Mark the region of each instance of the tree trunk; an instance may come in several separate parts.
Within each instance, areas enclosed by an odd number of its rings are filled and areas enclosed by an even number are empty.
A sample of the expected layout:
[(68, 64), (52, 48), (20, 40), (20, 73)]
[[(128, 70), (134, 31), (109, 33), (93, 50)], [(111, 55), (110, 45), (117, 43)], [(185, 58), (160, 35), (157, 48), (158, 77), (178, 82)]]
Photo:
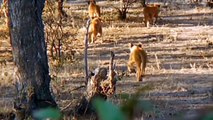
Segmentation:
[[(115, 53), (111, 52), (111, 57), (109, 66), (109, 70), (107, 73), (107, 68), (102, 67), (98, 68), (96, 68), (94, 72), (90, 77), (89, 81), (87, 83), (87, 88), (85, 92), (77, 106), (75, 107), (75, 111), (77, 115), (94, 114), (95, 114), (94, 108), (92, 106), (92, 102), (96, 97), (102, 98), (106, 100), (107, 98), (107, 97), (111, 96), (115, 93), (116, 77), (115, 79), (116, 74), (114, 70), (113, 62), (114, 58), (114, 54)], [(108, 73), (108, 77), (107, 75)]]
[(13, 55), (14, 61), (16, 68), (15, 67), (16, 84), (17, 92), (14, 104), (14, 107), (16, 111), (16, 119), (19, 120), (25, 119), (32, 115), (33, 111), (41, 108), (50, 107), (56, 107), (57, 105), (51, 95), (49, 88), (50, 81), (51, 79), (49, 75), (49, 69), (46, 48), (45, 40), (44, 35), (44, 26), (42, 22), (42, 13), (44, 6), (45, 0), (34, 0), (36, 1), (26, 0), (19, 1), (15, 0), (9, 0), (9, 12), (10, 20), (11, 27), (10, 32)]
[(120, 20), (126, 20), (127, 16), (127, 9), (123, 9), (118, 11), (119, 12), (119, 16), (118, 16)]
[[(115, 8), (118, 12), (118, 19), (121, 20), (125, 20), (127, 17), (128, 10), (133, 3), (137, 2), (137, 0), (120, 0), (120, 8), (118, 8), (113, 6), (113, 8)], [(145, 0), (140, 0), (142, 1), (140, 2), (144, 1), (145, 4)]]

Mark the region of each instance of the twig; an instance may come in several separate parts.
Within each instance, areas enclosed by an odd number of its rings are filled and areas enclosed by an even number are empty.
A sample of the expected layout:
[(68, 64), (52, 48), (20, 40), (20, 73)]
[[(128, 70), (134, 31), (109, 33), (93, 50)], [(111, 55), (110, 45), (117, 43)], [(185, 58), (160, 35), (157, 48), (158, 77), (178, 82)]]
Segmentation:
[(90, 21), (92, 20), (88, 19), (87, 22), (86, 29), (85, 42), (84, 56), (85, 68), (85, 85), (87, 85), (89, 76), (88, 75), (88, 60), (87, 59), (88, 55), (87, 51), (88, 47), (88, 32), (90, 24)]
[(110, 63), (109, 70), (110, 73), (109, 74), (110, 79), (112, 82), (114, 77), (113, 74), (114, 70), (113, 63), (115, 55), (114, 52), (111, 51), (110, 53), (111, 55)]
[(85, 87), (87, 86), (83, 85), (72, 89), (70, 92), (77, 90), (81, 88)]
[(157, 55), (155, 54), (156, 64), (159, 71), (160, 69), (160, 63)]
[(60, 110), (62, 111), (66, 110), (68, 108), (72, 105), (73, 102), (71, 102), (63, 108)]

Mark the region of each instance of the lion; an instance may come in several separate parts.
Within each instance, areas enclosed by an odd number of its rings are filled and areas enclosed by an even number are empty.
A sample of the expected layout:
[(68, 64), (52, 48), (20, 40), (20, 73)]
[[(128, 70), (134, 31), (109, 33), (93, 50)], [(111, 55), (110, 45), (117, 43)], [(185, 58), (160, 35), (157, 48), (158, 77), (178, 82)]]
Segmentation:
[[(145, 6), (143, 11), (144, 17), (145, 26), (148, 27), (149, 27), (149, 24), (152, 24), (157, 22), (159, 11), (160, 13), (160, 5), (158, 4), (150, 4)], [(155, 21), (154, 19), (155, 17)]]
[(142, 44), (141, 43), (137, 45), (133, 45), (131, 42), (129, 45), (130, 50), (129, 59), (127, 66), (128, 67), (128, 71), (131, 72), (135, 71), (134, 67), (135, 69), (135, 65), (137, 70), (136, 73), (137, 81), (142, 81), (142, 77), (145, 75), (145, 71), (147, 60), (147, 55), (146, 51), (142, 48)]
[(88, 32), (89, 39), (89, 43), (94, 43), (95, 39), (96, 41), (97, 36), (102, 36), (102, 22), (101, 18), (97, 17), (96, 17), (91, 20)]
[(100, 10), (100, 6), (96, 5), (96, 4), (95, 0), (91, 0), (89, 1), (88, 2), (89, 6), (88, 9), (89, 13), (89, 17), (92, 19), (96, 17), (100, 17), (101, 13)]

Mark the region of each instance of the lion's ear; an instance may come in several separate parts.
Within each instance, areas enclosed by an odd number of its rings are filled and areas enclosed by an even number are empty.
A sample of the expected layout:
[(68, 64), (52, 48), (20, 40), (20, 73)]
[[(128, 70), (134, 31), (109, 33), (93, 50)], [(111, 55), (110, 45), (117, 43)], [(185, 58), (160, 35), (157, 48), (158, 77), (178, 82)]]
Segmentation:
[(134, 46), (133, 43), (129, 43), (129, 48), (132, 48)]
[(138, 47), (142, 48), (142, 43), (140, 43), (139, 42)]
[(96, 4), (96, 1), (94, 0), (89, 0), (90, 2)]
[(160, 8), (160, 4), (155, 5), (159, 8)]

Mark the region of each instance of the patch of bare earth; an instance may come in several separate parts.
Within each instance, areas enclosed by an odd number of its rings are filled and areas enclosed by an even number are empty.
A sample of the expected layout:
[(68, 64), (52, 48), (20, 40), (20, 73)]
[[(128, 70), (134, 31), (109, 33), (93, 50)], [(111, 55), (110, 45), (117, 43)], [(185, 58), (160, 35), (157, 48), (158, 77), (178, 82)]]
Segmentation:
[[(142, 20), (144, 16), (139, 11), (143, 8), (137, 7), (129, 12), (134, 14), (128, 14), (128, 19), (125, 21), (112, 21), (107, 18), (113, 15), (114, 11), (108, 5), (100, 2), (101, 7), (103, 7), (104, 18), (107, 19), (104, 23), (103, 33), (103, 37), (98, 39), (95, 44), (89, 44), (88, 57), (90, 71), (100, 65), (106, 66), (108, 64), (110, 56), (110, 51), (114, 51), (115, 55), (116, 69), (118, 73), (125, 73), (121, 80), (117, 82), (116, 95), (109, 100), (117, 104), (121, 101), (121, 94), (134, 94), (137, 90), (146, 85), (150, 85), (154, 87), (143, 96), (144, 99), (151, 100), (154, 106), (154, 110), (152, 113), (144, 115), (144, 119), (166, 120), (171, 119), (180, 118), (188, 120), (194, 118), (197, 114), (197, 110), (206, 107), (213, 106), (213, 40), (213, 11), (205, 7), (193, 8), (189, 8), (184, 6), (172, 7), (168, 10), (169, 7), (161, 9), (160, 18), (157, 24), (149, 28), (144, 27)], [(73, 45), (76, 52), (74, 63), (64, 62), (62, 66), (56, 68), (54, 65), (50, 64), (50, 69), (52, 80), (53, 91), (59, 107), (63, 109), (67, 107), (67, 105), (72, 104), (67, 108), (71, 110), (73, 105), (80, 97), (85, 90), (85, 88), (81, 88), (77, 90), (73, 89), (85, 84), (84, 83), (83, 42), (85, 31), (84, 25), (85, 27), (87, 11), (86, 4), (66, 4), (65, 10), (68, 12), (69, 18), (64, 22), (68, 25), (63, 27), (70, 35), (77, 29), (78, 29), (76, 37), (74, 36)], [(10, 52), (8, 59), (4, 56), (8, 64), (2, 66), (0, 72), (1, 76), (0, 89), (2, 91), (0, 95), (0, 111), (11, 110), (12, 100), (14, 96), (13, 75), (13, 66), (10, 60), (11, 58), (11, 48), (1, 42), (0, 51), (0, 57)], [(129, 42), (136, 43), (141, 42), (148, 55), (148, 62), (146, 70), (146, 75), (142, 82), (137, 82), (134, 74), (128, 74), (126, 66), (129, 52), (128, 45)], [(101, 39), (105, 42), (100, 43)], [(71, 36), (69, 40), (73, 39)]]

